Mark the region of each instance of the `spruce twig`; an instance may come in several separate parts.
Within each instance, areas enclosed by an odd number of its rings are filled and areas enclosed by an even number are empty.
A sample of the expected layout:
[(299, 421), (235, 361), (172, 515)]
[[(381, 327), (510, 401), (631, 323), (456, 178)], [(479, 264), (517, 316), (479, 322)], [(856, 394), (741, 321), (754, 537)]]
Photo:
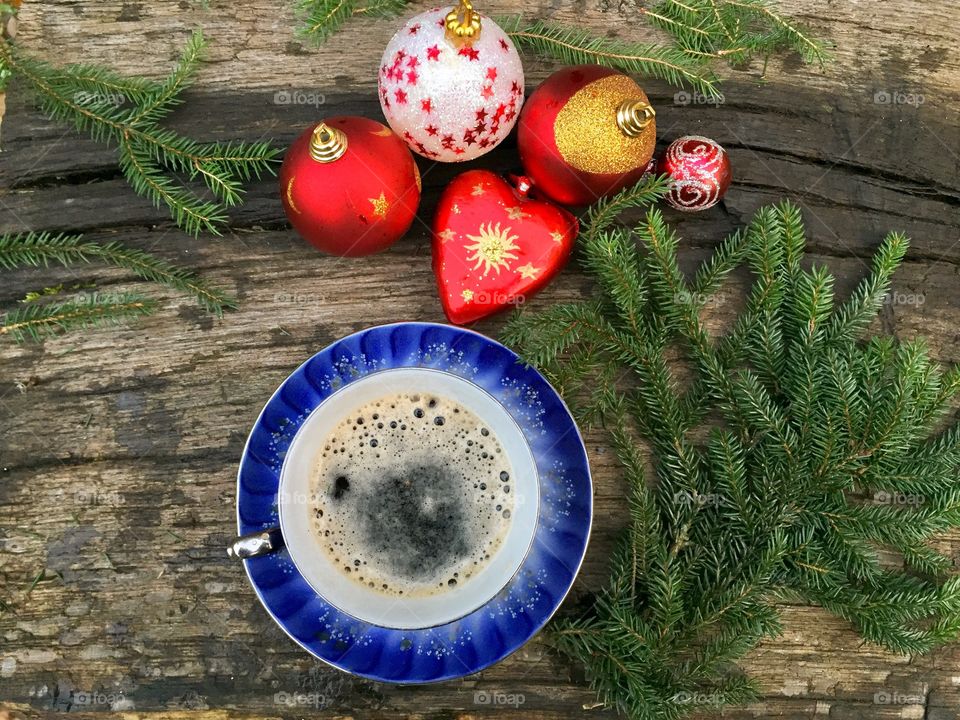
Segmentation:
[(80, 328), (99, 327), (120, 324), (126, 319), (152, 314), (156, 307), (155, 301), (136, 294), (106, 294), (92, 293), (80, 298), (59, 303), (33, 304), (6, 313), (0, 325), (0, 337), (8, 336), (19, 342), (30, 340), (38, 341), (61, 333)]
[(784, 17), (766, 0), (660, 0), (652, 8), (642, 10), (652, 24), (671, 34), (678, 49), (693, 58), (704, 59), (722, 59), (733, 65), (744, 63), (756, 55), (767, 56), (782, 49), (792, 49), (799, 53), (805, 62), (823, 65), (827, 57), (826, 47), (798, 24)]
[[(611, 580), (584, 618), (559, 618), (549, 638), (558, 649), (582, 664), (604, 703), (634, 718), (683, 718), (704, 704), (719, 705), (748, 699), (751, 683), (737, 672), (736, 662), (763, 638), (781, 631), (776, 601), (786, 596), (818, 604), (852, 623), (865, 638), (898, 653), (922, 653), (960, 634), (960, 576), (950, 574), (951, 560), (929, 544), (937, 534), (960, 527), (960, 424), (941, 425), (960, 392), (960, 368), (941, 373), (921, 342), (898, 343), (890, 337), (860, 338), (884, 299), (909, 243), (902, 234), (889, 234), (876, 253), (871, 273), (843, 304), (833, 297), (833, 278), (825, 268), (803, 269), (804, 229), (799, 209), (787, 203), (759, 210), (748, 227), (725, 240), (689, 281), (676, 260), (680, 241), (659, 212), (651, 209), (633, 231), (615, 224), (616, 213), (630, 205), (631, 190), (591, 210), (581, 237), (584, 265), (598, 282), (595, 298), (513, 316), (501, 336), (576, 396), (581, 387), (603, 386), (587, 403), (572, 403), (582, 422), (600, 418), (609, 431), (630, 494), (631, 521), (611, 563)], [(698, 312), (728, 274), (745, 263), (755, 276), (744, 311), (725, 336), (709, 333)], [(675, 381), (672, 366), (678, 353), (692, 364), (692, 384), (685, 390)], [(900, 553), (905, 569), (891, 568), (880, 561), (879, 547)], [(640, 441), (651, 447), (653, 476), (648, 477)]]
[(298, 0), (296, 8), (299, 19), (298, 34), (316, 44), (320, 44), (341, 28), (351, 17), (393, 17), (405, 8), (410, 0)]
[[(280, 151), (264, 142), (201, 143), (161, 127), (158, 122), (182, 101), (181, 93), (191, 82), (205, 46), (199, 30), (191, 36), (176, 67), (166, 79), (160, 82), (135, 77), (127, 78), (102, 68), (86, 65), (77, 65), (58, 68), (32, 57), (8, 41), (0, 38), (0, 67), (27, 84), (34, 94), (41, 109), (53, 119), (71, 124), (80, 132), (88, 133), (95, 141), (109, 143), (117, 147), (120, 168), (134, 191), (148, 198), (158, 207), (167, 207), (174, 222), (186, 232), (196, 235), (203, 231), (219, 234), (219, 229), (226, 221), (225, 208), (241, 202), (244, 182), (273, 171), (272, 164)], [(190, 182), (200, 179), (213, 197), (209, 200), (191, 187)]]
[(700, 61), (679, 50), (650, 43), (634, 43), (597, 37), (578, 29), (564, 27), (542, 21), (525, 22), (520, 15), (501, 18), (497, 21), (519, 47), (546, 57), (552, 57), (566, 64), (601, 64), (632, 74), (662, 79), (678, 87), (688, 86), (704, 94), (715, 94), (717, 90), (716, 78)]
[(28, 266), (48, 266), (52, 261), (68, 267), (80, 262), (89, 262), (95, 259), (112, 266), (128, 270), (144, 279), (190, 295), (206, 310), (220, 317), (226, 309), (236, 308), (236, 301), (220, 290), (211, 286), (193, 273), (146, 252), (126, 247), (115, 241), (103, 244), (85, 240), (79, 235), (40, 233), (0, 234), (0, 268), (11, 269)]

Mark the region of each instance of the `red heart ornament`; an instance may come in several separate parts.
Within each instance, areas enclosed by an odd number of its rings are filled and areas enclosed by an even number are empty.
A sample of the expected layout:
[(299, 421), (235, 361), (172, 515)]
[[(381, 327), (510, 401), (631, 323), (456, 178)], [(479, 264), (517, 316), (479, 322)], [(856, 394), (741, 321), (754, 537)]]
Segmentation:
[(513, 185), (494, 173), (486, 170), (470, 170), (456, 177), (447, 187), (440, 198), (433, 222), (433, 265), (445, 314), (452, 323), (461, 324), (472, 322), (510, 306), (520, 304), (543, 287), (560, 271), (570, 255), (578, 230), (578, 220), (569, 212), (555, 205), (529, 197), (531, 183), (526, 177), (512, 178)]

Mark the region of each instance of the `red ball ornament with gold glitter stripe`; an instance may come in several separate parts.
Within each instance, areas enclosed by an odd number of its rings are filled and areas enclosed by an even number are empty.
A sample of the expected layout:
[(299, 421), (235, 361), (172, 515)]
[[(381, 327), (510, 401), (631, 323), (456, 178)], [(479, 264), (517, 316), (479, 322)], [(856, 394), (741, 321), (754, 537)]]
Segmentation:
[(286, 154), (280, 172), (281, 199), (288, 219), (301, 236), (321, 251), (334, 255), (355, 257), (383, 251), (405, 234), (415, 217), (420, 197), (420, 177), (416, 163), (405, 143), (389, 128), (375, 121), (360, 117), (343, 116), (330, 118), (308, 129), (295, 140)]
[(470, 170), (458, 176), (447, 186), (439, 200), (433, 224), (433, 265), (445, 314), (452, 323), (462, 324), (472, 322), (509, 307), (520, 305), (549, 282), (563, 267), (570, 255), (578, 230), (578, 222), (571, 213), (551, 203), (530, 197), (531, 183), (527, 177), (511, 177), (509, 182), (493, 172), (485, 170)]
[(518, 148), (525, 172), (533, 181), (537, 190), (555, 202), (567, 205), (586, 205), (636, 182), (641, 178), (654, 153), (656, 138), (655, 112), (642, 88), (628, 76), (608, 68), (595, 65), (582, 65), (565, 68), (551, 75), (527, 98), (518, 123)]

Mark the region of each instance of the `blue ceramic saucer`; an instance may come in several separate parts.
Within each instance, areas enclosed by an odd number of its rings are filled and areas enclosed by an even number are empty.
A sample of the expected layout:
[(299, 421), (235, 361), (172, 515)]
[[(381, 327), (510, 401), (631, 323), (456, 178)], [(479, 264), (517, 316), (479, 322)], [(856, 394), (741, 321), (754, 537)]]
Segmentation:
[(583, 560), (592, 520), (592, 486), (583, 440), (565, 404), (543, 377), (504, 346), (477, 333), (452, 326), (427, 323), (401, 323), (370, 328), (336, 341), (298, 367), (273, 394), (255, 423), (244, 450), (238, 474), (238, 527), (240, 536), (279, 526), (278, 491), (285, 454), (301, 426), (319, 405), (338, 390), (380, 371), (421, 367), (455, 375), (479, 387), (512, 417), (528, 446), (537, 471), (538, 503), (533, 539), (515, 574), (488, 602), (456, 620), (426, 628), (397, 629), (364, 622), (327, 602), (301, 575), (286, 549), (244, 560), (248, 576), (263, 605), (283, 630), (307, 651), (340, 670), (379, 681), (408, 684), (442, 681), (478, 672), (519, 649), (546, 624), (568, 592)]

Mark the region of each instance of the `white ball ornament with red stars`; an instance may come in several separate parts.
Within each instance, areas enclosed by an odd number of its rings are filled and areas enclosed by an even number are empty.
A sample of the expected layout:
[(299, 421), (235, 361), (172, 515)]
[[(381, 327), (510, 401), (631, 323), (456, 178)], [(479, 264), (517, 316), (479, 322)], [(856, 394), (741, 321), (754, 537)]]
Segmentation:
[(524, 76), (520, 58), (511, 40), (496, 23), (474, 11), (468, 0), (462, 0), (457, 8), (437, 8), (410, 18), (388, 43), (380, 66), (378, 82), (381, 106), (389, 125), (417, 153), (430, 159), (447, 162), (472, 160), (491, 150), (507, 136), (517, 120), (524, 98)]

